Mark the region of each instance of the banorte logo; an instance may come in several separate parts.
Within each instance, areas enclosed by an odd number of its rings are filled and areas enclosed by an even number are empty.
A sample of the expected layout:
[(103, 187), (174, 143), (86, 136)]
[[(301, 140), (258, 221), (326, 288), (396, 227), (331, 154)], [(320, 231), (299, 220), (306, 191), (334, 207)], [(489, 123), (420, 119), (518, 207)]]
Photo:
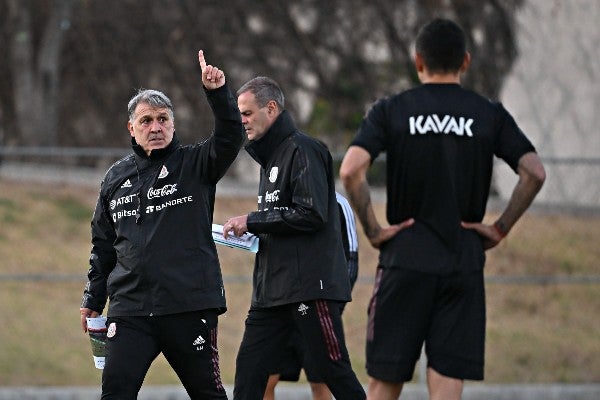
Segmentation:
[(166, 196), (173, 194), (177, 191), (177, 184), (173, 184), (169, 185), (166, 185), (161, 188), (156, 188), (158, 189), (151, 188), (148, 190), (147, 197), (149, 199), (158, 198)]

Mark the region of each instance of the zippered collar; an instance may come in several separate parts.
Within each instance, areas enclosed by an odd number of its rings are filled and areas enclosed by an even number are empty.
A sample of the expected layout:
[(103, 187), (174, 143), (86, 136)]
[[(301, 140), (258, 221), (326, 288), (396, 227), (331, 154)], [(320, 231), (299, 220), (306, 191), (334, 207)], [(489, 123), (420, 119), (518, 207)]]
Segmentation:
[(297, 129), (297, 128), (291, 114), (284, 109), (268, 130), (263, 137), (246, 145), (245, 149), (253, 159), (259, 163), (263, 169), (265, 168), (278, 146)]
[(142, 169), (146, 166), (155, 162), (163, 159), (174, 151), (179, 145), (179, 140), (174, 132), (172, 140), (167, 146), (161, 149), (155, 149), (151, 151), (150, 155), (147, 155), (144, 149), (136, 142), (134, 137), (131, 138), (131, 145), (133, 150), (135, 154), (136, 161)]

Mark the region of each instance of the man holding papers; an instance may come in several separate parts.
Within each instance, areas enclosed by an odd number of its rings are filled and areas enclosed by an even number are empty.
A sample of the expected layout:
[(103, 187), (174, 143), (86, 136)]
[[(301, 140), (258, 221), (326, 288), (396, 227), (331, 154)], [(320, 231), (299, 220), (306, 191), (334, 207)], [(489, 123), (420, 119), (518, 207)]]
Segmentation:
[(213, 240), (218, 244), (224, 245), (229, 247), (234, 248), (250, 251), (254, 253), (258, 251), (259, 242), (258, 237), (249, 233), (246, 233), (239, 237), (230, 235), (228, 235), (226, 239), (223, 234), (223, 226), (218, 224), (212, 224), (212, 232)]
[(252, 301), (237, 359), (234, 395), (235, 400), (262, 399), (271, 368), (277, 363), (295, 328), (299, 331), (302, 339), (310, 349), (319, 373), (335, 397), (344, 400), (365, 399), (365, 393), (352, 370), (345, 342), (340, 311), (340, 303), (350, 301), (350, 286), (343, 249), (335, 190), (331, 155), (323, 144), (298, 130), (291, 116), (284, 108), (284, 96), (278, 84), (268, 77), (256, 77), (245, 84), (238, 91), (238, 105), (249, 142), (245, 149), (261, 166), (257, 211), (227, 220), (222, 230), (225, 239), (232, 234), (239, 237), (248, 231), (260, 238), (260, 247), (255, 260)]

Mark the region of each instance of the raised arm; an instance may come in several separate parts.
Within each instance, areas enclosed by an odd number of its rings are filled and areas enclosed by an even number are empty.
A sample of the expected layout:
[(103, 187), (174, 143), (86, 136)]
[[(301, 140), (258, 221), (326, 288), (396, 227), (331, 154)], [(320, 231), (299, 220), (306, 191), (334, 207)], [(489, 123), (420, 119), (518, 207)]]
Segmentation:
[(210, 139), (208, 156), (203, 160), (203, 164), (209, 172), (209, 179), (216, 183), (225, 173), (235, 159), (243, 143), (245, 135), (237, 102), (226, 85), (226, 80), (224, 72), (215, 66), (207, 64), (203, 51), (199, 50), (198, 55), (199, 64), (202, 72), (202, 80), (208, 101), (215, 119), (214, 133)]

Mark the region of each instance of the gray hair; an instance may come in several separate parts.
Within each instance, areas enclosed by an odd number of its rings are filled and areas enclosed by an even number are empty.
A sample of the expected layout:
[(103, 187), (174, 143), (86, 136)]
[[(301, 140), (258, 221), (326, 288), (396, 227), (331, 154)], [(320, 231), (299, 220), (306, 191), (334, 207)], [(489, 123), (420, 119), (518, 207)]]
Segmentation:
[(237, 96), (249, 91), (254, 95), (257, 103), (261, 108), (267, 105), (270, 100), (275, 101), (281, 112), (284, 108), (285, 97), (279, 85), (272, 79), (264, 76), (260, 76), (252, 79), (244, 84), (237, 92)]
[(139, 89), (137, 93), (132, 97), (128, 103), (128, 111), (129, 121), (133, 123), (135, 110), (138, 104), (142, 103), (146, 103), (153, 107), (160, 108), (167, 108), (169, 114), (172, 120), (174, 120), (174, 109), (171, 100), (163, 93), (157, 90), (147, 89)]

